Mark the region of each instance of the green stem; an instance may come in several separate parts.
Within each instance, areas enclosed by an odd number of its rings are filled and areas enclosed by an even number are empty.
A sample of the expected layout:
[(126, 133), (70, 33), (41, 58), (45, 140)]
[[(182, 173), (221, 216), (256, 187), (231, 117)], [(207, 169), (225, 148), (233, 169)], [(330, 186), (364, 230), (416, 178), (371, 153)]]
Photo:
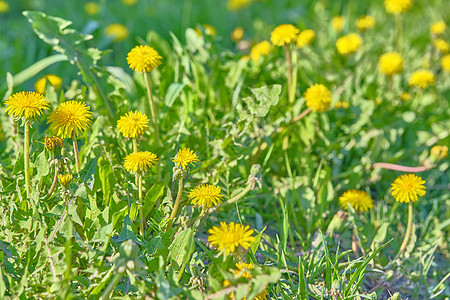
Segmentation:
[(183, 180), (182, 176), (179, 180), (179, 186), (176, 200), (170, 217), (165, 231), (168, 232), (172, 225), (178, 209), (180, 204), (181, 194), (182, 196), (183, 184)]
[(133, 151), (134, 153), (138, 152), (137, 149), (138, 151), (137, 144), (137, 138), (134, 138), (133, 141)]
[(30, 182), (31, 176), (30, 177), (29, 157), (29, 150), (30, 146), (29, 135), (30, 135), (29, 131), (30, 127), (29, 122), (28, 120), (25, 120), (24, 129), (24, 158), (25, 178), (25, 185), (27, 197), (29, 200), (30, 196)]
[(140, 207), (140, 232), (141, 236), (145, 237), (144, 224), (144, 213), (143, 206), (144, 206), (143, 202), (142, 183), (142, 176), (140, 173), (138, 176), (138, 196)]
[(292, 77), (290, 90), (289, 95), (289, 103), (292, 104), (294, 103), (295, 99), (295, 95), (297, 79), (297, 73), (298, 69), (297, 65), (298, 57), (298, 53), (296, 49), (295, 48), (292, 52)]
[(74, 132), (72, 136), (73, 142), (74, 152), (76, 164), (76, 169), (78, 173), (80, 173), (81, 167), (79, 156), (78, 146), (77, 144), (77, 140)]
[[(154, 126), (156, 143), (159, 148), (161, 145), (159, 134), (159, 130), (157, 117), (155, 105), (152, 94), (151, 90), (151, 86), (150, 82), (149, 75), (146, 71), (144, 74), (149, 102), (150, 106), (153, 124)], [(158, 179), (162, 178), (161, 177), (161, 169), (159, 163), (157, 166)]]
[(398, 257), (402, 254), (405, 249), (407, 245), (411, 234), (413, 221), (413, 202), (409, 202), (408, 207), (408, 220), (407, 227), (403, 241), (401, 245), (398, 253), (397, 256)]
[(292, 68), (291, 55), (289, 49), (289, 48), (286, 44), (284, 47), (286, 57), (287, 71), (287, 77), (288, 91), (288, 95), (289, 103), (291, 98), (291, 94), (292, 74)]
[(402, 51), (402, 18), (401, 14), (396, 14), (395, 17), (395, 48), (397, 52), (401, 53)]
[(110, 294), (114, 291), (115, 288), (118, 284), (122, 276), (122, 273), (116, 273), (113, 278), (109, 285), (106, 288), (100, 299), (108, 299), (110, 298)]

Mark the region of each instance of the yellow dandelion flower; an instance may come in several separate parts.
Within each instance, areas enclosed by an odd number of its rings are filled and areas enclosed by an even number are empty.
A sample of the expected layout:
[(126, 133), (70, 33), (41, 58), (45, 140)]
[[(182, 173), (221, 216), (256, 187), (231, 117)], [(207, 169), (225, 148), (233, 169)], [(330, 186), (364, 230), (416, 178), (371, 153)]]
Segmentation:
[(59, 175), (58, 176), (58, 180), (61, 185), (67, 188), (70, 183), (71, 182), (73, 178), (72, 174), (61, 174)]
[(382, 55), (379, 59), (378, 67), (380, 72), (385, 75), (388, 76), (392, 76), (392, 75), (401, 73), (403, 70), (403, 59), (400, 53), (394, 52), (390, 52)]
[(282, 46), (287, 45), (296, 41), (297, 36), (299, 33), (299, 29), (294, 26), (295, 25), (287, 24), (283, 24), (278, 26), (272, 31), (271, 35), (271, 39), (270, 39), (273, 44), (277, 46)]
[(405, 12), (412, 8), (413, 1), (411, 0), (385, 0), (384, 3), (385, 8), (388, 13), (393, 14), (400, 14)]
[(228, 10), (232, 11), (236, 11), (244, 8), (250, 5), (253, 1), (254, 0), (228, 0), (227, 5)]
[(222, 196), (220, 187), (208, 184), (203, 184), (205, 185), (200, 185), (191, 190), (188, 197), (193, 205), (197, 206), (201, 206), (207, 209), (216, 205), (222, 203), (223, 194)]
[(206, 35), (213, 36), (217, 36), (217, 32), (216, 28), (209, 24), (202, 24), (202, 26), (204, 29)]
[(407, 92), (403, 92), (400, 96), (400, 99), (403, 101), (409, 101), (411, 98), (411, 94)]
[(92, 113), (89, 106), (88, 106), (83, 102), (73, 100), (60, 103), (55, 111), (51, 113), (48, 119), (47, 123), (50, 123), (50, 130), (54, 132), (57, 135), (63, 138), (69, 138), (73, 136), (78, 137), (80, 133), (81, 133), (88, 128), (92, 121)]
[(61, 88), (62, 84), (62, 78), (56, 75), (52, 74), (48, 74), (37, 80), (35, 84), (35, 88), (36, 92), (41, 94), (45, 94), (45, 89), (47, 82), (51, 84), (55, 89), (55, 90), (59, 90)]
[(441, 65), (442, 69), (446, 72), (450, 72), (450, 54), (446, 54), (448, 55), (443, 56), (441, 60)]
[(241, 27), (236, 27), (231, 34), (231, 39), (233, 42), (237, 42), (241, 40), (243, 38), (244, 32), (243, 28)]
[(306, 102), (306, 106), (315, 112), (324, 112), (328, 110), (330, 106), (331, 100), (332, 99), (330, 90), (322, 84), (315, 84), (307, 89), (304, 94), (304, 97)]
[(397, 202), (409, 203), (410, 201), (415, 202), (418, 200), (418, 196), (424, 196), (426, 193), (425, 186), (423, 185), (425, 182), (422, 178), (414, 174), (406, 174), (398, 176), (391, 185), (391, 190), (392, 188), (391, 194)]
[(254, 231), (250, 229), (248, 225), (246, 226), (232, 222), (230, 224), (226, 224), (226, 222), (221, 222), (219, 226), (215, 226), (207, 231), (211, 234), (208, 237), (208, 241), (214, 246), (215, 246), (221, 251), (225, 251), (226, 255), (230, 253), (235, 251), (237, 247), (241, 247), (245, 249), (249, 248), (251, 242), (253, 242), (255, 238), (252, 235)]
[(185, 149), (180, 149), (177, 154), (173, 159), (172, 162), (175, 162), (177, 166), (183, 168), (181, 169), (186, 169), (186, 167), (189, 163), (193, 165), (194, 166), (193, 162), (198, 162), (199, 160), (197, 154), (192, 150), (188, 148), (183, 148)]
[(430, 27), (430, 32), (435, 35), (440, 35), (445, 31), (446, 27), (446, 26), (445, 22), (441, 21), (433, 23)]
[(357, 34), (356, 33), (352, 33), (350, 34), (349, 34), (339, 38), (336, 42), (336, 47), (339, 53), (343, 55), (346, 55), (351, 54), (356, 52), (362, 44), (363, 42), (362, 38)]
[(149, 72), (160, 65), (162, 57), (158, 53), (156, 50), (149, 46), (144, 46), (140, 45), (135, 47), (128, 53), (127, 60), (128, 64), (131, 69), (139, 72)]
[(5, 13), (9, 11), (9, 7), (8, 3), (7, 3), (4, 1), (0, 1), (0, 13)]
[(357, 29), (361, 32), (365, 32), (367, 30), (374, 28), (375, 24), (375, 18), (372, 16), (363, 15), (357, 20), (356, 21), (356, 25)]
[(346, 20), (344, 16), (340, 15), (341, 16), (336, 16), (332, 18), (331, 23), (333, 29), (337, 32), (341, 32), (344, 26), (345, 26), (345, 22)]
[(131, 6), (137, 3), (137, 0), (122, 0), (122, 2), (124, 5)]
[(19, 92), (10, 96), (5, 102), (7, 106), (6, 111), (8, 115), (12, 115), (16, 118), (24, 117), (27, 119), (31, 119), (41, 115), (44, 110), (49, 110), (49, 103), (44, 96), (38, 93), (34, 92)]
[(90, 15), (95, 15), (99, 13), (100, 7), (98, 3), (94, 2), (88, 2), (84, 5), (84, 9), (86, 13)]
[(433, 146), (430, 151), (430, 155), (433, 159), (434, 161), (438, 161), (443, 159), (447, 157), (448, 153), (448, 148), (447, 146), (439, 145), (435, 145), (437, 146)]
[(250, 52), (250, 56), (252, 60), (256, 62), (257, 61), (263, 56), (269, 55), (272, 49), (272, 45), (267, 41), (262, 41), (253, 46)]
[(244, 55), (239, 59), (241, 60), (248, 61), (246, 62), (250, 61), (250, 55)]
[(374, 100), (376, 106), (378, 107), (382, 102), (382, 99), (378, 97)]
[(434, 47), (440, 52), (444, 54), (448, 52), (450, 48), (450, 46), (445, 40), (441, 39), (437, 39), (433, 41), (433, 43)]
[(431, 71), (427, 70), (418, 70), (411, 75), (409, 79), (409, 86), (414, 86), (419, 87), (423, 89), (425, 89), (429, 86), (434, 85), (435, 81), (435, 76)]
[(129, 32), (127, 28), (122, 24), (118, 23), (116, 23), (109, 25), (105, 30), (105, 34), (113, 39), (114, 42), (118, 42), (124, 40), (129, 36)]
[(117, 123), (117, 127), (120, 133), (122, 133), (124, 137), (129, 138), (136, 138), (144, 134), (145, 130), (149, 129), (149, 120), (147, 116), (140, 112), (137, 111), (133, 112), (129, 112), (120, 118)]
[[(250, 273), (247, 272), (247, 270), (252, 270), (254, 269), (254, 265), (252, 263), (246, 264), (248, 263), (239, 262), (235, 264), (235, 265), (237, 269), (235, 271), (235, 276), (237, 276), (242, 272), (242, 274), (241, 275), (243, 278), (250, 279), (253, 277)], [(243, 272), (241, 271), (245, 271)]]
[(350, 107), (350, 103), (346, 101), (344, 101), (340, 100), (342, 101), (337, 101), (335, 105), (335, 108), (338, 109), (342, 108), (344, 109), (348, 109)]
[(339, 198), (339, 203), (342, 208), (346, 210), (349, 204), (357, 211), (362, 212), (366, 212), (373, 208), (374, 207), (372, 197), (364, 191), (356, 190), (351, 190), (344, 192)]
[(147, 151), (139, 151), (141, 152), (137, 152), (129, 154), (125, 157), (124, 162), (124, 166), (127, 171), (136, 173), (137, 172), (145, 172), (156, 164), (158, 163), (158, 159), (157, 155), (151, 152)]
[(313, 41), (315, 38), (315, 31), (310, 29), (309, 29), (302, 31), (298, 36), (297, 41), (297, 45), (299, 48), (303, 48), (310, 45)]

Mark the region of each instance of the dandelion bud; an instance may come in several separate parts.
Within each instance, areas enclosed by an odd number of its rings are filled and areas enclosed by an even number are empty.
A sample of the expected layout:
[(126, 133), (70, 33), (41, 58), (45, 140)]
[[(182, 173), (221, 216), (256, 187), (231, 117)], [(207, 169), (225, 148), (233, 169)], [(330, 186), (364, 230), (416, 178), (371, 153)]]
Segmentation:
[(447, 146), (435, 145), (437, 146), (433, 146), (430, 151), (430, 157), (432, 161), (437, 162), (444, 159), (448, 154), (448, 148)]
[(73, 177), (72, 174), (64, 174), (62, 175), (58, 175), (58, 180), (61, 185), (65, 188), (67, 188), (72, 180)]
[(60, 157), (61, 156), (61, 152), (63, 145), (63, 139), (56, 136), (48, 137), (47, 135), (44, 140), (45, 148), (47, 150), (49, 154), (51, 159), (56, 159)]

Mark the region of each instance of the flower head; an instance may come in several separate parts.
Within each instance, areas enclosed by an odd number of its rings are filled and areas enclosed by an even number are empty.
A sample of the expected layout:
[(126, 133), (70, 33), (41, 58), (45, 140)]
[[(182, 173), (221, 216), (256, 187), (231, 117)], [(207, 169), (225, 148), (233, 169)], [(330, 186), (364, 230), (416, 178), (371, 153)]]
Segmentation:
[(162, 57), (158, 53), (156, 50), (149, 46), (140, 45), (135, 47), (128, 53), (127, 60), (128, 64), (131, 69), (139, 72), (149, 72), (160, 65)]
[(384, 3), (385, 8), (388, 13), (395, 14), (400, 14), (405, 12), (409, 10), (412, 6), (412, 0), (385, 0)]
[(262, 41), (258, 43), (251, 48), (250, 56), (253, 61), (258, 61), (262, 56), (266, 56), (267, 55), (271, 52), (272, 48), (272, 45), (267, 41)]
[(305, 30), (301, 32), (300, 33), (297, 38), (297, 45), (299, 48), (303, 48), (310, 45), (313, 41), (315, 37), (315, 33), (314, 30), (308, 29)]
[(445, 40), (441, 39), (437, 39), (433, 41), (433, 43), (434, 47), (440, 52), (444, 54), (448, 52), (450, 48), (450, 46)]
[(448, 55), (443, 56), (441, 60), (441, 65), (442, 69), (446, 72), (450, 72), (450, 54), (446, 54)]
[(145, 172), (156, 164), (158, 163), (158, 159), (157, 155), (151, 152), (147, 151), (141, 151), (139, 152), (135, 152), (127, 155), (125, 158), (124, 166), (127, 171), (136, 173), (139, 172)]
[(434, 161), (438, 161), (442, 160), (447, 157), (448, 153), (448, 147), (443, 145), (436, 145), (432, 147), (430, 151), (430, 155), (433, 160)]
[(244, 271), (241, 276), (247, 279), (251, 279), (253, 277), (249, 272), (248, 274), (247, 270), (252, 270), (254, 269), (254, 265), (251, 263), (247, 264), (242, 262), (239, 262), (235, 264), (235, 265), (237, 269), (235, 271), (235, 276), (238, 276), (241, 271)]
[(375, 18), (372, 16), (363, 15), (356, 21), (356, 25), (357, 29), (361, 32), (363, 32), (369, 29), (372, 29), (375, 25)]
[(418, 70), (411, 75), (409, 79), (409, 86), (415, 86), (424, 89), (431, 85), (434, 85), (435, 81), (435, 76), (431, 71), (427, 70)]
[(0, 1), (0, 14), (3, 13), (5, 13), (9, 11), (9, 7), (8, 3), (4, 1)]
[(352, 34), (349, 34), (339, 38), (336, 42), (336, 47), (339, 53), (343, 55), (347, 55), (350, 54), (355, 53), (362, 44), (363, 40), (362, 39), (359, 35), (355, 33), (350, 33)]
[(411, 98), (411, 94), (407, 92), (403, 92), (400, 96), (400, 99), (403, 101), (409, 101)]
[(122, 0), (122, 3), (128, 6), (131, 6), (137, 3), (137, 0)]
[(113, 39), (114, 42), (118, 42), (124, 40), (128, 37), (129, 33), (128, 29), (122, 24), (118, 23), (116, 23), (109, 25), (105, 30), (105, 34)]
[(446, 25), (444, 21), (434, 22), (430, 27), (430, 32), (435, 35), (440, 35), (445, 31), (446, 27)]
[(351, 190), (344, 192), (339, 198), (339, 202), (340, 206), (344, 209), (347, 209), (349, 203), (356, 211), (362, 212), (366, 212), (373, 208), (374, 207), (372, 197), (364, 191), (356, 190)]
[(35, 88), (36, 92), (40, 94), (44, 94), (45, 93), (45, 89), (47, 82), (51, 84), (55, 89), (55, 90), (59, 90), (61, 88), (62, 84), (62, 78), (56, 75), (50, 74), (48, 74), (37, 80), (35, 84)]
[(253, 1), (254, 0), (228, 0), (227, 5), (228, 10), (232, 11), (236, 11), (244, 8), (250, 5)]
[(249, 248), (251, 242), (253, 242), (255, 238), (252, 235), (254, 231), (250, 229), (248, 225), (246, 226), (232, 222), (230, 224), (226, 224), (226, 222), (221, 222), (219, 226), (215, 226), (207, 231), (211, 234), (208, 237), (208, 241), (214, 246), (215, 246), (221, 251), (225, 251), (226, 255), (230, 253), (235, 251), (237, 247), (241, 247), (245, 249)]
[(49, 110), (49, 103), (44, 96), (38, 93), (34, 92), (19, 92), (10, 96), (5, 102), (7, 106), (6, 111), (8, 115), (12, 115), (16, 118), (24, 117), (27, 119), (32, 119), (42, 114), (44, 110)]
[(391, 185), (391, 190), (392, 188), (391, 194), (395, 199), (396, 201), (401, 202), (409, 203), (411, 201), (415, 202), (418, 200), (418, 196), (424, 196), (426, 193), (425, 186), (423, 185), (425, 182), (422, 178), (414, 174), (406, 174), (398, 176)]
[(120, 132), (127, 138), (136, 138), (144, 134), (145, 130), (149, 129), (149, 120), (147, 116), (140, 112), (136, 111), (134, 112), (129, 112), (122, 116), (120, 118), (117, 123), (117, 127)]
[(70, 183), (71, 182), (73, 177), (72, 174), (62, 174), (58, 175), (58, 180), (60, 184), (66, 188), (67, 188)]
[(183, 148), (185, 149), (180, 149), (176, 155), (171, 162), (175, 162), (177, 166), (183, 168), (181, 169), (186, 169), (186, 167), (189, 163), (193, 165), (194, 162), (198, 162), (199, 160), (197, 154), (192, 150), (188, 148)]
[(331, 24), (333, 28), (336, 32), (341, 32), (343, 28), (345, 25), (345, 17), (341, 15), (340, 16), (336, 16), (332, 18), (331, 23)]
[(287, 45), (296, 41), (297, 36), (300, 30), (293, 25), (289, 24), (278, 25), (272, 32), (271, 35), (271, 39), (270, 39), (273, 44), (277, 46), (282, 46)]
[(50, 123), (50, 130), (54, 132), (57, 135), (64, 138), (69, 138), (73, 136), (78, 137), (80, 133), (81, 133), (88, 128), (92, 121), (92, 113), (89, 106), (88, 106), (83, 102), (73, 100), (60, 103), (55, 111), (51, 113), (48, 119), (47, 123)]
[(86, 4), (85, 2), (84, 8), (85, 12), (90, 15), (95, 15), (99, 13), (100, 7), (98, 3), (94, 2), (87, 2)]
[(307, 89), (304, 95), (305, 100), (308, 108), (315, 112), (324, 112), (328, 110), (330, 106), (331, 100), (332, 99), (330, 90), (322, 84), (315, 84)]
[(222, 196), (220, 187), (208, 184), (203, 184), (205, 185), (200, 185), (191, 190), (188, 197), (191, 201), (191, 204), (198, 206), (201, 206), (205, 208), (209, 208), (221, 203), (222, 203), (223, 194)]
[(379, 59), (378, 67), (380, 72), (385, 75), (387, 76), (391, 76), (395, 74), (401, 73), (403, 69), (403, 59), (400, 53), (394, 52), (390, 52), (382, 55)]
[(51, 158), (53, 159), (57, 158), (61, 156), (61, 152), (63, 145), (63, 139), (56, 136), (50, 137), (46, 136), (44, 139), (44, 144), (46, 149), (49, 153)]
[(233, 42), (237, 42), (241, 40), (243, 38), (244, 32), (243, 28), (241, 27), (236, 27), (231, 34), (231, 39)]
[(344, 109), (348, 109), (350, 107), (350, 103), (347, 101), (340, 100), (335, 103), (335, 108), (338, 109), (342, 108)]

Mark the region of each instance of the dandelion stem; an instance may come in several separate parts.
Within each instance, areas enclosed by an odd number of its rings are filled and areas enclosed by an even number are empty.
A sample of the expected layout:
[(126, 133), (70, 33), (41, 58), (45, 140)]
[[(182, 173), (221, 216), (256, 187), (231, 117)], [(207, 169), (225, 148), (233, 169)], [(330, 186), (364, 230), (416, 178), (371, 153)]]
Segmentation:
[[(153, 125), (154, 125), (156, 143), (158, 147), (161, 146), (159, 135), (159, 130), (157, 117), (155, 105), (152, 94), (150, 81), (149, 76), (147, 72), (144, 73), (144, 74), (149, 102), (151, 111)], [(158, 177), (160, 177), (160, 169), (159, 165), (157, 166), (158, 170)]]
[(401, 53), (402, 51), (402, 18), (401, 14), (396, 14), (395, 17), (395, 48), (397, 52)]
[(137, 140), (135, 137), (133, 140), (133, 152), (136, 153), (138, 149), (137, 146)]
[(287, 75), (288, 93), (288, 97), (290, 104), (291, 102), (291, 94), (292, 76), (292, 66), (291, 55), (289, 49), (289, 48), (286, 44), (284, 47), (286, 57), (287, 71)]
[(74, 152), (76, 164), (76, 169), (78, 173), (80, 173), (81, 167), (80, 161), (79, 159), (79, 155), (78, 146), (75, 134), (74, 132), (72, 136), (73, 142)]
[(30, 128), (29, 121), (25, 119), (24, 126), (24, 159), (25, 179), (25, 185), (27, 197), (29, 200), (30, 196), (30, 181), (31, 175), (30, 177), (29, 158), (29, 153), (30, 141), (29, 132)]
[(59, 169), (57, 165), (55, 165), (55, 171), (54, 178), (52, 184), (52, 185), (49, 191), (48, 190), (47, 198), (51, 196), (52, 195), (57, 183), (58, 179), (57, 179), (59, 171)]
[(183, 180), (182, 176), (179, 180), (179, 186), (176, 200), (170, 217), (165, 231), (168, 232), (172, 225), (178, 209), (180, 204), (181, 194), (182, 196), (183, 184)]
[(138, 197), (140, 205), (140, 232), (141, 236), (145, 237), (144, 224), (144, 213), (143, 206), (144, 206), (143, 202), (142, 183), (142, 175), (140, 174), (136, 176), (138, 176)]
[(403, 241), (401, 245), (398, 253), (397, 256), (398, 257), (402, 254), (408, 243), (409, 239), (411, 235), (413, 220), (413, 203), (411, 200), (408, 205), (408, 220), (407, 227)]
[(295, 99), (295, 95), (297, 79), (297, 75), (298, 69), (297, 65), (298, 57), (298, 53), (296, 49), (295, 48), (292, 52), (292, 76), (290, 89), (289, 94), (289, 102), (290, 104), (294, 103)]
[(110, 298), (110, 294), (112, 293), (122, 277), (122, 273), (120, 272), (118, 273), (116, 273), (113, 278), (109, 285), (107, 286), (104, 292), (100, 298), (101, 299), (108, 299)]
[(423, 172), (427, 170), (428, 169), (424, 166), (416, 167), (411, 167), (394, 164), (388, 163), (374, 163), (371, 168), (375, 168), (379, 167), (380, 168), (394, 170), (404, 172), (412, 172), (410, 173)]

